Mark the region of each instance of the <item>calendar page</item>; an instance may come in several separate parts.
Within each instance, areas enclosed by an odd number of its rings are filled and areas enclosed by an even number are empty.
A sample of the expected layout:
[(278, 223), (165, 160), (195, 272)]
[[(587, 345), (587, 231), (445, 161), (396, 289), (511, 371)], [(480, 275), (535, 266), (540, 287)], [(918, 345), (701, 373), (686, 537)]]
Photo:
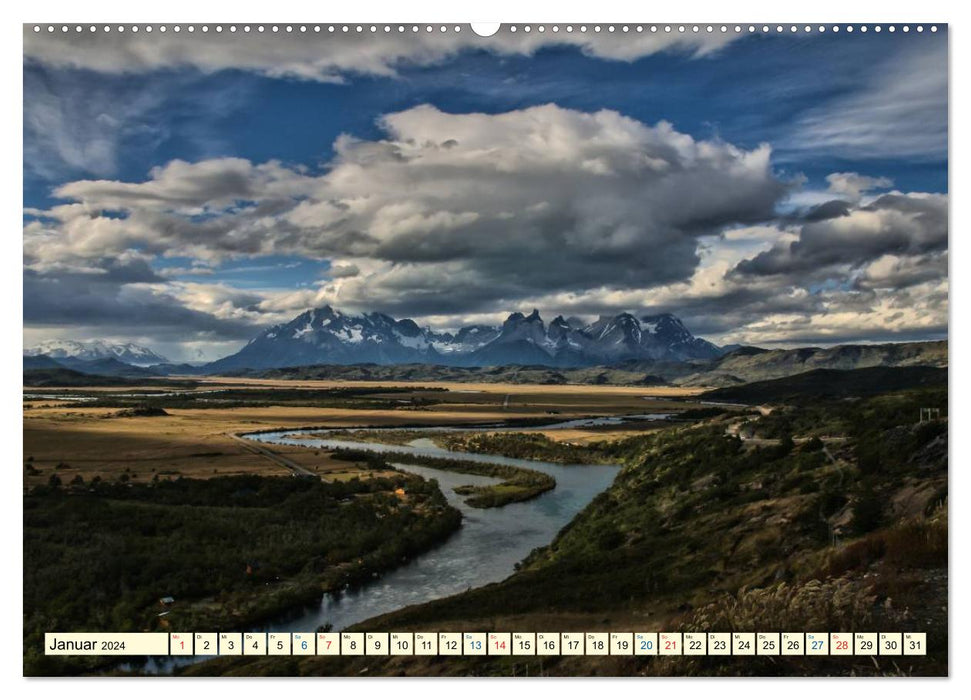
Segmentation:
[(948, 32), (947, 23), (590, 23), (28, 23), (23, 26), (23, 674), (27, 676), (196, 676), (815, 677), (948, 675), (948, 329), (949, 325)]

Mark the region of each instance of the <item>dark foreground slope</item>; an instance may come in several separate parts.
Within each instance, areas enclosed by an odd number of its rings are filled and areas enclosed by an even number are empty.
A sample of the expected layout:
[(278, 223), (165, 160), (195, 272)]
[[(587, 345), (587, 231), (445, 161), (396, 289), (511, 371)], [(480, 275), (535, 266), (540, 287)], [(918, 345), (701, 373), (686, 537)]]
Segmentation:
[(740, 386), (716, 389), (702, 394), (701, 400), (758, 404), (791, 402), (805, 404), (815, 403), (822, 400), (855, 398), (930, 386), (940, 386), (946, 384), (948, 376), (947, 368), (918, 366), (914, 367), (874, 367), (850, 370), (818, 369), (783, 378), (754, 382)]
[[(54, 475), (48, 487), (36, 487), (24, 496), (24, 675), (74, 674), (116, 662), (100, 657), (46, 657), (41, 651), (45, 631), (149, 631), (194, 630), (231, 631), (252, 628), (263, 621), (319, 601), (322, 593), (373, 577), (445, 539), (460, 526), (461, 513), (448, 505), (437, 484), (404, 474), (328, 483), (314, 479), (250, 476), (162, 480), (134, 485), (125, 477), (118, 483), (76, 481), (65, 485)], [(164, 596), (176, 599), (171, 608), (159, 603)]]
[(790, 407), (765, 415), (731, 413), (702, 425), (677, 427), (616, 443), (612, 450), (626, 465), (610, 489), (598, 497), (547, 546), (532, 553), (515, 574), (503, 582), (361, 623), (361, 630), (580, 631), (589, 630), (820, 631), (920, 631), (928, 633), (929, 656), (895, 659), (859, 657), (764, 658), (509, 658), (367, 658), (218, 661), (192, 668), (191, 673), (350, 675), (486, 674), (621, 675), (943, 675), (947, 673), (947, 418), (917, 424), (918, 407), (946, 408), (946, 387), (938, 386), (844, 401)]

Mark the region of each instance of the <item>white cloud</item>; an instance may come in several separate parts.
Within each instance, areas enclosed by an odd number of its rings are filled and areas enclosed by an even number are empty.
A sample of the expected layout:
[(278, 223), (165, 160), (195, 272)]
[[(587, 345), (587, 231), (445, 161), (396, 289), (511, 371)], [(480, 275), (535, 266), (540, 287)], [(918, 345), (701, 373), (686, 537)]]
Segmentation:
[(883, 189), (891, 187), (894, 183), (891, 179), (884, 177), (874, 177), (862, 175), (854, 172), (839, 172), (827, 175), (826, 180), (828, 184), (828, 192), (834, 195), (841, 196), (851, 201), (856, 202), (862, 198), (863, 194), (876, 189)]
[(724, 142), (695, 140), (664, 122), (652, 127), (609, 110), (587, 113), (547, 105), (499, 114), (450, 114), (426, 105), (382, 117), (386, 138), (368, 142), (344, 135), (337, 140), (335, 160), (316, 176), (272, 162), (257, 165), (234, 157), (190, 163), (175, 161), (152, 170), (145, 182), (82, 180), (61, 185), (54, 194), (70, 202), (53, 208), (25, 226), (25, 257), (33, 267), (122, 254), (129, 249), (214, 262), (228, 257), (279, 254), (345, 260), (359, 272), (331, 282), (345, 303), (419, 312), (447, 304), (456, 313), (529, 294), (605, 286), (619, 289), (668, 283), (689, 277), (697, 264), (697, 240), (728, 225), (771, 218), (775, 204), (788, 187), (772, 173), (768, 146), (745, 150)]
[(24, 58), (53, 67), (87, 69), (110, 74), (138, 73), (165, 69), (192, 68), (208, 73), (231, 69), (249, 71), (263, 75), (327, 82), (342, 82), (348, 74), (394, 76), (401, 64), (426, 65), (436, 64), (464, 50), (484, 49), (500, 55), (531, 55), (545, 46), (574, 46), (589, 56), (618, 61), (630, 61), (664, 51), (678, 51), (697, 56), (706, 56), (739, 37), (733, 33), (652, 33), (648, 31), (624, 33), (566, 32), (511, 32), (506, 28), (489, 38), (477, 36), (465, 25), (460, 32), (413, 33), (409, 24), (405, 33), (395, 31), (375, 37), (368, 31), (343, 33), (338, 26), (332, 34), (324, 25), (321, 32), (291, 33), (210, 31), (151, 33), (34, 33), (31, 25), (24, 25)]

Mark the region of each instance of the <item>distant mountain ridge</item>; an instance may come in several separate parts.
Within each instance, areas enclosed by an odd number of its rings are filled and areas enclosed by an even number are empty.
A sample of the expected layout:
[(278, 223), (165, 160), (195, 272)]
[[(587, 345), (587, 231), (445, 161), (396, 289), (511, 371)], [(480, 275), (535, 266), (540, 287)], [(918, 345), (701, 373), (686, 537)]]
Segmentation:
[(61, 357), (56, 360), (46, 355), (23, 355), (23, 371), (52, 370), (69, 370), (73, 372), (88, 375), (137, 378), (158, 376), (160, 372), (156, 369), (162, 365), (150, 368), (133, 365), (121, 361), (113, 357), (90, 360), (82, 360), (75, 357)]
[(528, 316), (519, 312), (511, 313), (500, 327), (478, 325), (463, 327), (455, 333), (438, 333), (409, 319), (395, 319), (382, 313), (346, 314), (329, 306), (306, 311), (289, 322), (274, 326), (259, 334), (237, 353), (203, 367), (209, 373), (247, 369), (265, 369), (320, 364), (340, 365), (370, 363), (381, 365), (420, 363), (450, 366), (494, 366), (514, 364), (544, 365), (554, 367), (580, 367), (634, 360), (673, 362), (715, 359), (722, 353), (717, 346), (692, 334), (677, 317), (669, 313), (639, 317), (627, 313), (601, 317), (591, 325), (574, 318), (556, 317), (548, 326), (535, 308)]
[[(502, 381), (518, 383), (563, 384), (668, 385), (706, 387), (728, 387), (797, 375), (816, 370), (852, 370), (875, 367), (948, 367), (947, 340), (772, 349), (738, 345), (721, 348), (693, 335), (674, 314), (662, 314), (638, 317), (625, 313), (602, 317), (591, 323), (558, 315), (547, 325), (536, 311), (510, 314), (501, 326), (469, 325), (453, 333), (436, 332), (409, 319), (398, 320), (381, 313), (350, 315), (329, 307), (306, 311), (290, 321), (266, 329), (235, 354), (202, 366), (164, 361), (143, 365), (155, 352), (132, 343), (117, 344), (105, 351), (106, 343), (78, 343), (74, 341), (53, 341), (24, 351), (23, 372), (70, 370), (92, 376), (147, 378), (155, 376), (237, 374), (297, 379), (319, 378), (419, 381)], [(68, 352), (106, 356), (84, 359)], [(54, 354), (36, 354), (43, 348)]]
[(688, 386), (724, 387), (759, 381), (778, 379), (819, 369), (836, 370), (852, 370), (877, 367), (915, 367), (919, 366), (943, 368), (948, 367), (948, 342), (943, 340), (900, 343), (866, 344), (851, 344), (828, 347), (805, 347), (793, 349), (766, 349), (747, 346), (738, 348), (711, 363), (685, 368), (689, 371), (678, 378), (677, 384)]
[(616, 363), (578, 368), (558, 368), (545, 365), (507, 365), (491, 367), (462, 366), (420, 363), (391, 365), (374, 363), (309, 365), (253, 370), (231, 371), (231, 375), (293, 380), (452, 382), (650, 386), (736, 387), (751, 382), (762, 382), (824, 370), (850, 371), (871, 368), (933, 368), (945, 371), (948, 365), (947, 341), (919, 341), (904, 343), (873, 345), (847, 345), (828, 348), (803, 348), (792, 350), (774, 350), (746, 347), (712, 360), (695, 360), (684, 362), (663, 362), (631, 360)]
[(29, 357), (44, 356), (57, 360), (71, 358), (83, 361), (91, 361), (113, 359), (131, 365), (144, 367), (169, 362), (166, 358), (146, 347), (132, 343), (111, 343), (101, 340), (95, 340), (83, 342), (71, 340), (51, 340), (23, 350), (23, 355)]

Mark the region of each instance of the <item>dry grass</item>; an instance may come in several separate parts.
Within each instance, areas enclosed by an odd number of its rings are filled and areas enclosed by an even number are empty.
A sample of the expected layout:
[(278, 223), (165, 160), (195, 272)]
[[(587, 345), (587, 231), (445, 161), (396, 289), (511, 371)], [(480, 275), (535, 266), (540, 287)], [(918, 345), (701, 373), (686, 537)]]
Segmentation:
[(820, 574), (828, 576), (837, 576), (852, 571), (863, 571), (878, 563), (891, 569), (946, 567), (948, 559), (948, 531), (946, 514), (930, 519), (912, 519), (891, 527), (871, 533), (831, 553), (821, 568)]
[[(330, 420), (355, 422), (346, 415), (327, 415), (320, 410), (277, 407), (246, 409), (168, 409), (169, 416), (120, 418), (111, 417), (118, 409), (68, 408), (33, 409), (25, 414), (23, 429), (25, 459), (32, 457), (31, 467), (41, 472), (26, 477), (28, 485), (45, 483), (55, 472), (65, 484), (79, 474), (87, 481), (96, 476), (113, 480), (126, 472), (137, 481), (181, 475), (196, 478), (253, 473), (282, 476), (290, 472), (263, 456), (253, 453), (228, 434), (277, 427), (294, 427), (324, 423)], [(300, 465), (333, 478), (347, 478), (359, 472), (351, 463), (331, 459), (328, 453), (309, 448), (279, 446), (274, 449)]]
[(769, 630), (840, 631), (852, 631), (868, 624), (875, 597), (861, 581), (846, 579), (828, 579), (824, 581), (814, 580), (795, 585), (783, 583), (761, 589), (743, 589), (735, 596), (728, 595), (697, 610), (681, 624), (681, 630), (688, 631), (752, 632)]
[[(24, 456), (38, 472), (26, 476), (27, 485), (45, 484), (54, 472), (66, 483), (80, 474), (86, 481), (96, 476), (114, 481), (124, 472), (137, 481), (182, 475), (197, 478), (250, 473), (279, 474), (289, 473), (267, 458), (251, 452), (228, 434), (276, 428), (377, 426), (383, 427), (493, 422), (549, 416), (550, 422), (582, 416), (664, 411), (674, 406), (685, 406), (670, 399), (697, 393), (693, 390), (624, 387), (550, 386), (440, 383), (419, 383), (413, 395), (430, 397), (444, 402), (427, 407), (380, 410), (278, 406), (230, 408), (166, 409), (169, 415), (148, 417), (115, 417), (117, 409), (94, 408), (74, 403), (45, 400), (25, 402), (23, 428)], [(352, 464), (331, 459), (328, 454), (311, 448), (279, 447), (274, 449), (303, 466), (335, 479), (349, 478), (361, 472)], [(279, 388), (318, 388), (360, 386), (417, 386), (399, 382), (277, 381), (223, 378), (205, 380), (204, 390), (216, 385)], [(583, 443), (609, 438), (603, 431), (577, 430), (551, 434), (555, 438)], [(118, 391), (118, 387), (84, 387), (83, 392)], [(420, 391), (433, 385), (450, 389), (449, 393)], [(611, 440), (628, 433), (609, 433)], [(645, 400), (644, 396), (659, 396), (657, 400)]]
[(516, 384), (419, 381), (415, 382), (395, 381), (296, 380), (280, 380), (233, 377), (173, 377), (172, 380), (185, 379), (198, 381), (202, 384), (232, 385), (296, 388), (339, 388), (360, 387), (365, 388), (384, 387), (407, 388), (416, 386), (447, 389), (452, 392), (478, 392), (504, 395), (508, 394), (579, 395), (653, 396), (661, 398), (686, 397), (698, 395), (707, 389), (696, 387), (637, 387), (627, 386)]

